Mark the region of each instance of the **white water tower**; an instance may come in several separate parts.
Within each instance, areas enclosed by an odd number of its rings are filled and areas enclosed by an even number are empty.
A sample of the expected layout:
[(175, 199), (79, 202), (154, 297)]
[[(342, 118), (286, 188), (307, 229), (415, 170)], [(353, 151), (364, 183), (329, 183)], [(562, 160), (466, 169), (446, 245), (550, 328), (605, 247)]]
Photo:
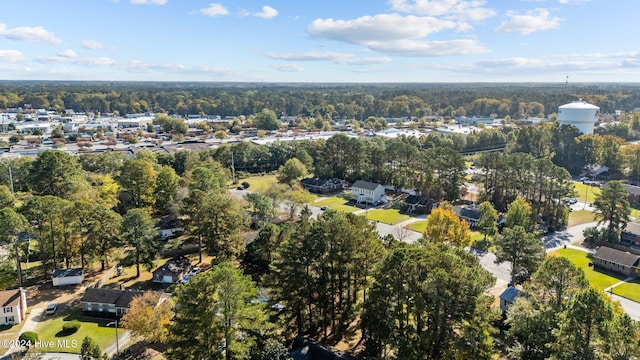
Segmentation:
[(597, 121), (600, 108), (597, 106), (593, 105), (581, 100), (579, 100), (558, 107), (558, 119), (561, 125), (574, 125), (582, 134), (593, 134), (596, 121)]

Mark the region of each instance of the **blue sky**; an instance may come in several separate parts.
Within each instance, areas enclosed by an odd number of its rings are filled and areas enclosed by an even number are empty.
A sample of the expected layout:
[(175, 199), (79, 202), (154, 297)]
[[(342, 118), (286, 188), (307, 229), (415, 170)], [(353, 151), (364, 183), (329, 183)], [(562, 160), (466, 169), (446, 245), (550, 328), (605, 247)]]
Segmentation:
[(2, 0), (0, 6), (0, 80), (86, 80), (294, 82), (564, 82), (569, 75), (569, 82), (640, 82), (640, 24), (637, 20), (640, 4), (637, 0), (260, 0), (20, 0)]

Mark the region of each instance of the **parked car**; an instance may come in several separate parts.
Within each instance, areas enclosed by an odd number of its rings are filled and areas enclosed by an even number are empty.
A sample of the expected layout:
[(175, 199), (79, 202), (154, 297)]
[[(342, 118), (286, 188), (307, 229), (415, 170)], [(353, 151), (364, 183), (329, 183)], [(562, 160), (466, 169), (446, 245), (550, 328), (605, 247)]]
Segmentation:
[(49, 304), (46, 309), (46, 314), (49, 315), (54, 315), (57, 310), (57, 304), (53, 303), (51, 304)]
[(203, 270), (199, 267), (193, 267), (189, 274), (189, 276), (193, 276), (198, 274)]
[(240, 190), (244, 190), (244, 187), (243, 186), (239, 186), (235, 189)]
[(328, 210), (328, 206), (323, 206), (319, 208), (321, 209), (320, 210), (324, 211)]

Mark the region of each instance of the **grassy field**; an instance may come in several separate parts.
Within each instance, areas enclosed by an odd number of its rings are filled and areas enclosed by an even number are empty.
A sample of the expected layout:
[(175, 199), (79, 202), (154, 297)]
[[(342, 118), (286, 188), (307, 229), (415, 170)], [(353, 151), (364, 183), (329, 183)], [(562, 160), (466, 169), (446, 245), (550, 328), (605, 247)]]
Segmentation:
[(625, 283), (612, 288), (612, 293), (626, 298), (636, 302), (640, 303), (640, 282), (637, 280)]
[(549, 255), (554, 256), (561, 256), (567, 258), (575, 265), (583, 269), (586, 278), (593, 287), (602, 290), (622, 280), (623, 277), (612, 274), (607, 274), (588, 266), (588, 263), (591, 261), (590, 254), (579, 250), (569, 248), (567, 249), (560, 249)]
[(569, 227), (586, 223), (597, 221), (595, 217), (595, 213), (587, 210), (576, 210), (569, 213), (568, 223), (568, 227)]
[(326, 206), (337, 211), (348, 212), (353, 212), (359, 210), (359, 208), (353, 206), (347, 205), (348, 201), (342, 198), (338, 197), (320, 197), (312, 204), (319, 207)]
[(596, 195), (600, 194), (600, 188), (594, 186), (586, 185), (580, 182), (574, 182), (575, 194), (577, 199), (582, 202), (593, 203)]
[[(40, 322), (35, 332), (39, 335), (39, 339), (47, 347), (40, 347), (37, 349), (47, 352), (58, 352), (79, 353), (81, 348), (82, 341), (86, 335), (93, 338), (100, 347), (103, 350), (113, 342), (115, 341), (115, 328), (112, 326), (108, 327), (106, 325), (112, 320), (81, 316), (81, 309), (75, 308), (68, 312), (49, 317), (44, 321)], [(77, 320), (81, 322), (81, 326), (77, 332), (70, 335), (66, 335), (62, 333), (62, 328), (63, 324), (73, 320)], [(61, 341), (66, 340), (66, 345)]]
[(255, 176), (243, 179), (239, 179), (239, 184), (242, 184), (244, 182), (248, 182), (250, 185), (249, 190), (257, 192), (264, 192), (272, 186), (278, 183), (276, 175), (265, 175), (263, 176)]
[(367, 217), (369, 220), (376, 221), (391, 225), (394, 225), (411, 218), (410, 216), (400, 213), (398, 209), (371, 209), (366, 212)]

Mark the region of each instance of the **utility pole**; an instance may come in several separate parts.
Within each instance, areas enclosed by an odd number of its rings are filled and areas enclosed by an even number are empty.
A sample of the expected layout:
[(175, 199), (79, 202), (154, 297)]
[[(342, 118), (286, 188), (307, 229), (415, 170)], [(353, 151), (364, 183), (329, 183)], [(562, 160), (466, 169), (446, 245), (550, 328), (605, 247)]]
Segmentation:
[(235, 176), (235, 172), (234, 157), (232, 149), (231, 151), (231, 160), (232, 178), (232, 183), (234, 184), (236, 183)]

